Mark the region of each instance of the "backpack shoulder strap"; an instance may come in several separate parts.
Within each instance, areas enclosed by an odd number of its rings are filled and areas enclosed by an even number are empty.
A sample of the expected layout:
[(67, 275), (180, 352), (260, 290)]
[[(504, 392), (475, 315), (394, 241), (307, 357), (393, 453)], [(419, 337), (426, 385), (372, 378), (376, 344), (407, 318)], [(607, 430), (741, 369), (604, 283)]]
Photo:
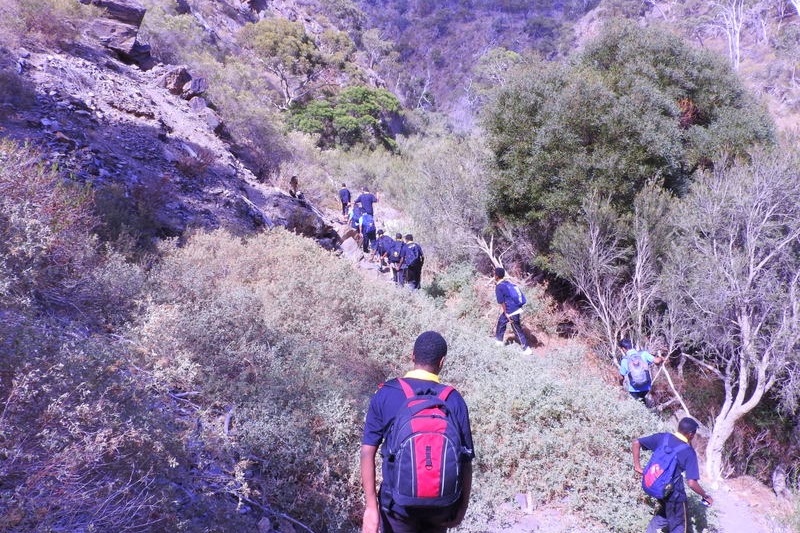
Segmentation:
[(446, 401), (449, 396), (455, 389), (451, 386), (448, 385), (443, 388), (438, 395), (438, 398), (442, 400), (442, 401)]
[(405, 379), (401, 378), (397, 378), (397, 381), (400, 385), (407, 399), (414, 397), (415, 393), (413, 389), (409, 383)]

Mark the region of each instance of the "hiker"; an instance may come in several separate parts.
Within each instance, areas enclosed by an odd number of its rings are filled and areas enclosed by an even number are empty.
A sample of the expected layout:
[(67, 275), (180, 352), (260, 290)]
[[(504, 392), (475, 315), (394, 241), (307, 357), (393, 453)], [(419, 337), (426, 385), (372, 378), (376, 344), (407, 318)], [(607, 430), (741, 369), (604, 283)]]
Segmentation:
[(379, 271), (383, 272), (388, 265), (388, 256), (390, 251), (394, 244), (394, 239), (382, 229), (378, 229), (377, 232), (377, 238), (374, 250), (370, 261), (374, 260), (375, 256), (377, 255), (379, 263)]
[[(377, 533), (379, 529), (383, 533), (444, 533), (447, 528), (458, 526), (465, 516), (471, 491), (473, 447), (468, 408), (462, 396), (452, 387), (441, 384), (439, 376), (447, 351), (447, 342), (437, 331), (426, 331), (417, 337), (412, 350), (413, 369), (402, 378), (391, 379), (380, 385), (370, 402), (366, 416), (360, 456), (361, 479), (366, 501), (361, 533)], [(376, 453), (380, 445), (383, 458), (381, 489), (376, 492)], [(429, 407), (412, 416), (413, 405), (421, 402), (431, 402)], [(426, 446), (419, 461), (414, 461), (413, 456), (421, 440)], [(435, 420), (437, 428), (429, 425)]]
[[(631, 445), (634, 471), (643, 476), (643, 489), (658, 499), (659, 507), (648, 525), (646, 532), (653, 533), (664, 530), (668, 533), (688, 533), (687, 500), (682, 474), (685, 473), (686, 484), (702, 498), (704, 504), (710, 506), (714, 500), (700, 485), (698, 481), (700, 477), (697, 456), (691, 444), (699, 425), (693, 418), (685, 417), (679, 421), (677, 433), (657, 433), (634, 440)], [(654, 452), (645, 472), (640, 463), (640, 449), (650, 450)], [(669, 466), (669, 459), (674, 456), (674, 471)], [(664, 485), (669, 490), (663, 491)], [(663, 472), (662, 477), (657, 474)]]
[(350, 205), (351, 198), (351, 194), (345, 183), (341, 183), (341, 188), (338, 193), (342, 208), (342, 214), (345, 218), (348, 214), (348, 209)]
[(364, 211), (374, 216), (374, 208), (373, 204), (378, 202), (377, 198), (374, 194), (370, 193), (368, 188), (365, 186), (362, 190), (361, 194), (356, 198), (355, 203), (360, 204)]
[(625, 384), (630, 395), (635, 399), (647, 405), (646, 397), (651, 388), (652, 383), (650, 369), (650, 364), (661, 364), (664, 359), (660, 353), (654, 356), (645, 350), (637, 350), (633, 348), (632, 343), (629, 339), (623, 338), (618, 343), (618, 347), (623, 353), (623, 357), (620, 363), (619, 370), (621, 376), (620, 380), (621, 384)]
[(531, 349), (528, 345), (527, 339), (522, 329), (521, 320), (521, 316), (523, 307), (526, 302), (526, 298), (522, 292), (516, 285), (505, 279), (505, 269), (498, 267), (494, 271), (494, 280), (496, 284), (495, 291), (496, 300), (501, 308), (501, 312), (498, 318), (495, 331), (495, 335), (496, 343), (501, 346), (505, 346), (504, 336), (507, 325), (510, 323), (515, 334), (523, 350), (524, 354), (528, 355), (532, 353)]
[(404, 282), (409, 284), (412, 290), (416, 290), (420, 288), (421, 280), (421, 272), (424, 261), (424, 255), (422, 249), (418, 244), (414, 242), (412, 233), (405, 235), (405, 245), (403, 251), (403, 258), (401, 264), (401, 270), (404, 270), (403, 277)]
[(358, 226), (359, 224), (359, 233), (361, 234), (362, 246), (362, 250), (366, 255), (374, 246), (376, 238), (376, 230), (373, 216), (368, 213), (363, 213), (359, 219)]
[(402, 286), (405, 280), (401, 281), (400, 276), (401, 272), (400, 268), (403, 255), (403, 250), (405, 245), (402, 234), (398, 232), (395, 236), (395, 239), (391, 247), (388, 251), (388, 257), (389, 265), (392, 271), (392, 277), (394, 282)]
[(292, 175), (289, 182), (289, 195), (294, 198), (302, 199), (302, 193), (299, 192), (299, 184), (298, 179), (296, 175)]

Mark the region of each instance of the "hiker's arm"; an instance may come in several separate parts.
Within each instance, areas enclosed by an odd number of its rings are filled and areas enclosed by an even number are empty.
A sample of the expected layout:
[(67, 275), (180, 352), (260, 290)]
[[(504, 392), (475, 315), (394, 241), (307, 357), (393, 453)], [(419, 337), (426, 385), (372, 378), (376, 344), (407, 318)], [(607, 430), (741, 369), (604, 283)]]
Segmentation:
[(713, 503), (713, 499), (700, 485), (698, 481), (693, 479), (687, 480), (687, 485), (704, 500), (708, 503), (709, 507)]
[(450, 528), (457, 527), (464, 520), (468, 506), (471, 492), (472, 476), (472, 464), (471, 460), (466, 462), (462, 463), (462, 494), (458, 509), (453, 519), (443, 524), (445, 527)]
[(641, 465), (640, 459), (640, 455), (641, 445), (638, 439), (632, 441), (631, 447), (633, 459), (633, 463), (634, 471), (639, 474), (643, 474), (643, 469)]
[(363, 444), (361, 448), (360, 457), (360, 468), (362, 485), (365, 496), (365, 508), (362, 525), (362, 533), (377, 533), (379, 524), (379, 509), (376, 485), (375, 461), (377, 450), (377, 446)]

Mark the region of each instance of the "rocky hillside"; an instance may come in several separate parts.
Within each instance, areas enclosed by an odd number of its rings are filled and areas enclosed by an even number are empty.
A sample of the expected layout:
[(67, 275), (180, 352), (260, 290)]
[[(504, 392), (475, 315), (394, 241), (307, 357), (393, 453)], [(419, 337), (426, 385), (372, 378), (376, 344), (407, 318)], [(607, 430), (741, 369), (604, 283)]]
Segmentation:
[(264, 226), (282, 225), (318, 240), (325, 248), (336, 248), (338, 238), (330, 226), (307, 204), (259, 181), (232, 153), (225, 135), (225, 125), (202, 97), (209, 84), (183, 67), (157, 64), (150, 55), (148, 47), (137, 40), (137, 32), (146, 10), (135, 1), (96, 1), (105, 11), (105, 16), (94, 21), (79, 40), (57, 49), (31, 49), (24, 47), (1, 51), (2, 82), (12, 95), (4, 96), (0, 124), (4, 136), (40, 147), (48, 157), (46, 163), (57, 165), (74, 179), (92, 185), (104, 224), (100, 234), (113, 239), (127, 226), (148, 237), (172, 237), (182, 235), (189, 228), (226, 228), (236, 233), (246, 233)]

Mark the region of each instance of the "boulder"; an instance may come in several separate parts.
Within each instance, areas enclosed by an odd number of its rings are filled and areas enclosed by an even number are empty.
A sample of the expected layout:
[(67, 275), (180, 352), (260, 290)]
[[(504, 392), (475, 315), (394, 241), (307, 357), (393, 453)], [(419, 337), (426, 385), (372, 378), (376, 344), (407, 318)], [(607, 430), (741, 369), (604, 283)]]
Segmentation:
[(83, 4), (96, 6), (104, 10), (108, 18), (118, 21), (122, 23), (134, 26), (138, 29), (146, 12), (146, 8), (141, 4), (134, 0), (80, 0)]
[(291, 197), (278, 191), (276, 191), (266, 197), (264, 203), (260, 208), (264, 214), (274, 223), (294, 232), (316, 240), (322, 247), (330, 250), (338, 248), (340, 241), (339, 236), (333, 228), (325, 222), (307, 201)]
[(182, 97), (187, 100), (190, 100), (195, 97), (199, 96), (208, 90), (208, 83), (206, 79), (202, 77), (192, 78), (182, 86)]
[(183, 91), (184, 86), (191, 81), (192, 77), (185, 66), (178, 66), (167, 72), (160, 80), (160, 85), (166, 88), (171, 93), (177, 95), (181, 95)]
[(92, 24), (89, 31), (102, 45), (125, 56), (129, 56), (136, 49), (137, 43), (136, 39), (138, 31), (137, 27), (117, 21), (109, 19), (96, 19)]

